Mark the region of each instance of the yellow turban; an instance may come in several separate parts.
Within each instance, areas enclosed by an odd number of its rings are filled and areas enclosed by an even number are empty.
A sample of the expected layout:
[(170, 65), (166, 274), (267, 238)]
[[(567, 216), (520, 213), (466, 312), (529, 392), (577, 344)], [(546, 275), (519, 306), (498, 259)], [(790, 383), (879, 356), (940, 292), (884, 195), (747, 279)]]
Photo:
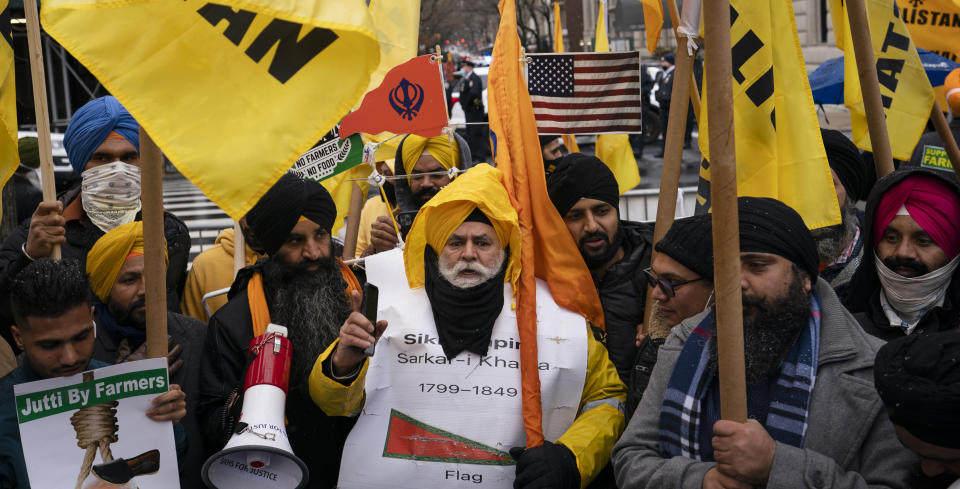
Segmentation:
[(521, 235), (517, 214), (501, 181), (501, 171), (487, 164), (480, 164), (459, 176), (432, 198), (420, 209), (408, 234), (404, 249), (404, 261), (408, 283), (411, 288), (421, 287), (425, 284), (424, 252), (426, 245), (431, 246), (438, 255), (451, 235), (475, 209), (479, 208), (491, 222), (503, 248), (510, 247), (510, 253), (505, 280), (515, 285), (520, 275)]
[[(117, 227), (100, 237), (87, 254), (86, 269), (94, 294), (104, 303), (108, 301), (110, 293), (118, 275), (127, 258), (132, 255), (143, 254), (143, 225), (141, 221), (135, 221)], [(167, 251), (164, 245), (164, 259), (167, 263)]]
[(414, 134), (410, 134), (403, 140), (401, 157), (404, 170), (408, 175), (412, 173), (414, 167), (424, 151), (437, 159), (444, 168), (448, 170), (458, 164), (460, 160), (460, 152), (458, 144), (454, 139), (452, 146), (448, 137), (444, 135), (429, 138), (425, 138)]

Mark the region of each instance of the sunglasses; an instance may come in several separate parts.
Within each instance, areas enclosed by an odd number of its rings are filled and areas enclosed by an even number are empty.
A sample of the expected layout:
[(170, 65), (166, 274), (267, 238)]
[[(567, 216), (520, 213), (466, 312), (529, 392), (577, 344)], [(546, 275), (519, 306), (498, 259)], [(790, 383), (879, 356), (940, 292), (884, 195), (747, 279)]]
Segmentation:
[(647, 278), (649, 287), (659, 286), (662, 292), (670, 298), (676, 297), (676, 289), (683, 285), (706, 279), (703, 277), (699, 277), (694, 279), (672, 283), (662, 279), (653, 274), (652, 267), (646, 267), (643, 271)]

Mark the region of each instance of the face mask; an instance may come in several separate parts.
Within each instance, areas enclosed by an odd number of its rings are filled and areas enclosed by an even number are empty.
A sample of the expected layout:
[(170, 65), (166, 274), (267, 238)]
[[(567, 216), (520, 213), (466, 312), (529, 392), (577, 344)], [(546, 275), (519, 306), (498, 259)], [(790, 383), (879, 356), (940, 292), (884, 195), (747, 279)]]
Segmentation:
[(883, 293), (890, 304), (896, 311), (909, 315), (925, 309), (941, 300), (945, 294), (953, 274), (960, 262), (960, 256), (956, 257), (947, 264), (922, 276), (914, 277), (905, 277), (889, 269), (880, 258), (875, 255), (875, 262), (878, 276), (883, 288)]
[(138, 167), (118, 161), (86, 170), (82, 173), (81, 194), (82, 206), (88, 218), (102, 231), (107, 232), (119, 226), (133, 221), (141, 206), (140, 198), (141, 194), (140, 171)]

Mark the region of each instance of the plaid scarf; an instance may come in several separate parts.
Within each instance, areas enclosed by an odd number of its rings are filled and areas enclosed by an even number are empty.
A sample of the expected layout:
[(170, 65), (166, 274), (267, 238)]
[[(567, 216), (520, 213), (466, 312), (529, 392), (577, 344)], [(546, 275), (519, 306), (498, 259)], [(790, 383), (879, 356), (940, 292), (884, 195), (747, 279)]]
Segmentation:
[[(702, 461), (699, 439), (703, 413), (703, 400), (716, 376), (715, 368), (710, 367), (710, 343), (715, 341), (715, 309), (697, 327), (688, 338), (678, 358), (664, 396), (659, 427), (659, 443), (661, 455), (665, 457), (681, 456)], [(809, 322), (781, 364), (779, 377), (774, 386), (765, 426), (766, 430), (774, 440), (801, 448), (807, 425), (807, 417), (810, 400), (816, 377), (821, 318), (819, 297), (814, 290), (811, 299), (811, 312)]]

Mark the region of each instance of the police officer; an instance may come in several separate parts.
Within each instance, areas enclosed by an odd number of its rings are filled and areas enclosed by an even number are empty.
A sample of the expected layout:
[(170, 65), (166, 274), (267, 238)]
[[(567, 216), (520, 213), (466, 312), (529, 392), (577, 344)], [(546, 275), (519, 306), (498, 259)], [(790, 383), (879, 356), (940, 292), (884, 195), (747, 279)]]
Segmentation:
[(487, 146), (487, 127), (482, 124), (475, 124), (485, 122), (485, 110), (482, 97), (483, 83), (481, 79), (473, 70), (476, 65), (471, 60), (466, 60), (463, 65), (464, 76), (461, 85), (459, 102), (464, 112), (467, 125), (466, 131), (468, 144), (475, 161), (485, 161), (489, 153)]

